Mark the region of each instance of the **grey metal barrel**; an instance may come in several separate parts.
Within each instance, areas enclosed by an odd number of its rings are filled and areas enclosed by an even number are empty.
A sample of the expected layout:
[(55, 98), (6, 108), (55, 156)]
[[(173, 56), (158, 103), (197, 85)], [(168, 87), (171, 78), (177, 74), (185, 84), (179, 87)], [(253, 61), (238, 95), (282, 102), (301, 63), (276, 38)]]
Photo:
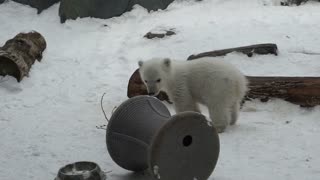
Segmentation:
[(106, 138), (107, 148), (112, 159), (120, 166), (125, 169), (133, 171), (141, 171), (149, 169), (154, 179), (175, 180), (181, 179), (200, 180), (205, 180), (210, 176), (214, 169), (218, 159), (220, 147), (218, 134), (213, 126), (202, 114), (195, 112), (183, 112), (172, 116), (164, 104), (156, 98), (148, 96), (137, 96), (127, 100), (120, 105), (113, 114), (108, 124)]

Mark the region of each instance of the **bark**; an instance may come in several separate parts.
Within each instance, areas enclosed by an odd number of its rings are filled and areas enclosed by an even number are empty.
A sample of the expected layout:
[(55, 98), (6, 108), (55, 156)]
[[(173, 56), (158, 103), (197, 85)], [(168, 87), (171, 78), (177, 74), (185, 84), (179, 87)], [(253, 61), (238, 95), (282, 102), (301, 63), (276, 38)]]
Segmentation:
[(204, 57), (212, 57), (223, 56), (229, 53), (234, 52), (240, 52), (247, 55), (248, 57), (252, 57), (254, 53), (255, 54), (271, 54), (278, 55), (278, 49), (276, 44), (255, 44), (257, 45), (253, 45), (240, 47), (226, 49), (211, 51), (189, 56), (187, 60), (192, 60)]
[(14, 76), (19, 83), (23, 78), (24, 76), (28, 76), (29, 71), (36, 60), (41, 61), (42, 57), (42, 54), (46, 47), (46, 42), (42, 35), (37, 32), (33, 31), (28, 33), (21, 33), (17, 35), (13, 38), (7, 41), (4, 46), (0, 48), (0, 75), (4, 76), (9, 75)]
[[(320, 104), (320, 77), (259, 77), (247, 76), (249, 83), (249, 90), (246, 96), (245, 100), (256, 99), (260, 99), (263, 103), (273, 98), (278, 98), (283, 99), (289, 102), (299, 105), (303, 107), (312, 107)], [(129, 98), (134, 96), (141, 95), (148, 95), (147, 90), (144, 84), (141, 79), (139, 72), (136, 70), (131, 77), (129, 81), (127, 94)], [(163, 100), (170, 102), (169, 98), (165, 92), (161, 92), (157, 97), (158, 99)]]

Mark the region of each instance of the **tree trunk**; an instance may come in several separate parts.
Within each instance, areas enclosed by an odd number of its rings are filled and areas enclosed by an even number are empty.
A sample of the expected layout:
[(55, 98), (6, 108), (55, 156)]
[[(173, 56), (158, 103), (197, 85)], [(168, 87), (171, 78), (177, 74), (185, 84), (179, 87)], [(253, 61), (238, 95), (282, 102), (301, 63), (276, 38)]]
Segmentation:
[[(280, 98), (303, 107), (312, 107), (320, 104), (320, 77), (259, 77), (247, 76), (249, 83), (249, 90), (246, 96), (246, 100), (255, 99), (259, 99), (263, 102), (265, 102), (272, 98)], [(147, 89), (142, 81), (138, 70), (136, 70), (131, 77), (129, 81), (127, 94), (129, 98), (134, 96), (141, 95), (147, 95)], [(157, 97), (158, 99), (163, 100), (170, 102), (169, 98), (165, 92), (161, 92)]]
[(252, 57), (254, 53), (255, 54), (271, 54), (278, 55), (278, 49), (276, 44), (255, 44), (257, 45), (253, 45), (240, 47), (226, 49), (211, 51), (189, 56), (187, 60), (192, 60), (204, 57), (212, 57), (223, 56), (229, 53), (234, 52), (240, 52), (247, 55), (248, 57)]
[(20, 33), (13, 38), (7, 41), (4, 46), (0, 48), (0, 75), (2, 76), (9, 75), (14, 76), (19, 83), (23, 78), (24, 76), (28, 76), (30, 70), (36, 59), (40, 62), (42, 58), (42, 54), (46, 47), (46, 42), (42, 35), (37, 32), (33, 31), (28, 33)]

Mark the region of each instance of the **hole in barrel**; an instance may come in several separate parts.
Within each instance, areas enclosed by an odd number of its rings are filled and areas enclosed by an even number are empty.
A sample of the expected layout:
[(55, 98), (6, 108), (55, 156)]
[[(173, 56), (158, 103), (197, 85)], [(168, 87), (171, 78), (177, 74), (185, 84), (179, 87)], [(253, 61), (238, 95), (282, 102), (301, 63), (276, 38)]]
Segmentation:
[(193, 140), (192, 137), (193, 136), (188, 135), (184, 137), (183, 140), (183, 146), (186, 147), (190, 146), (191, 145)]

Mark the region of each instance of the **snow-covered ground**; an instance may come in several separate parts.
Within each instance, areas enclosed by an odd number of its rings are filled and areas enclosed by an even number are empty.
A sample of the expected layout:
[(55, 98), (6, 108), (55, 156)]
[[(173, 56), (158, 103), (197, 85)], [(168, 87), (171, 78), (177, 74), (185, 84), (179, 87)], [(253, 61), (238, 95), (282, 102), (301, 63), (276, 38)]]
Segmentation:
[[(191, 54), (212, 50), (261, 43), (277, 43), (280, 52), (279, 56), (268, 55), (249, 58), (244, 55), (234, 53), (222, 58), (234, 64), (247, 75), (319, 76), (320, 72), (320, 3), (313, 1), (298, 7), (283, 7), (270, 0), (206, 0), (199, 2), (181, 0), (170, 5), (167, 10), (149, 13), (144, 9), (138, 6), (122, 16), (106, 20), (90, 18), (79, 19), (60, 24), (58, 14), (58, 3), (38, 16), (36, 10), (20, 4), (9, 2), (0, 5), (0, 46), (21, 31), (36, 30), (44, 36), (48, 45), (41, 63), (36, 62), (32, 68), (29, 77), (18, 84), (14, 78), (0, 76), (0, 180), (37, 180), (54, 179), (59, 168), (68, 163), (82, 160), (93, 161), (99, 164), (104, 171), (113, 171), (107, 175), (110, 180), (144, 180), (149, 178), (140, 175), (136, 175), (121, 169), (109, 157), (105, 143), (105, 131), (95, 127), (106, 123), (100, 108), (100, 96), (106, 92), (103, 104), (109, 117), (114, 107), (127, 99), (126, 95), (128, 79), (137, 67), (137, 60), (155, 57), (169, 57), (184, 60)], [(221, 142), (221, 152), (217, 166), (209, 180), (315, 180), (320, 178), (320, 106), (308, 110), (278, 99), (267, 103), (256, 101), (246, 102), (237, 125), (220, 134)], [(149, 40), (142, 37), (149, 31), (161, 28), (174, 28), (178, 35), (163, 39)]]

